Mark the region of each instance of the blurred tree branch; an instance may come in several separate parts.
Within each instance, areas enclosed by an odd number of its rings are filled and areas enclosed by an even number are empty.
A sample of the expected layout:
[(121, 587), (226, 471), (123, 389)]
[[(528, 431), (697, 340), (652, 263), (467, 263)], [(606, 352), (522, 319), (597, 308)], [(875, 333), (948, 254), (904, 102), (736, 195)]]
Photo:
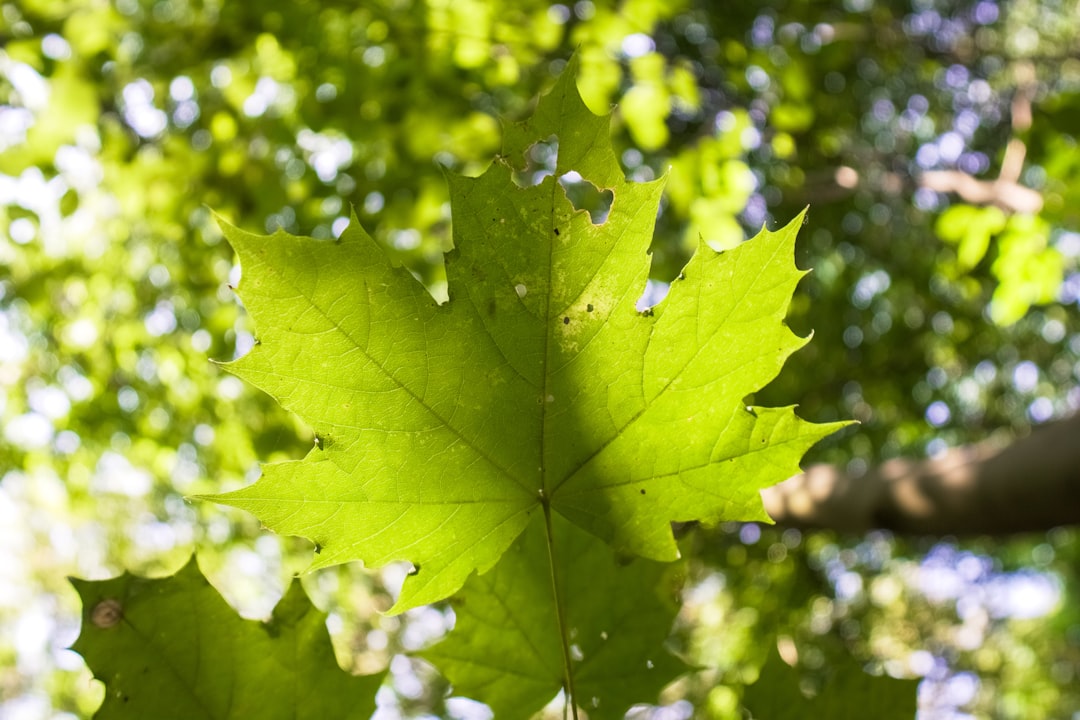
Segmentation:
[(991, 442), (953, 449), (927, 460), (891, 459), (858, 478), (835, 466), (817, 465), (782, 484), (761, 491), (767, 511), (781, 525), (806, 528), (826, 528), (844, 532), (860, 533), (880, 528), (904, 535), (1002, 535), (1045, 530), (1062, 525), (1080, 524), (1080, 414), (1046, 425), (1003, 448)]
[(1034, 66), (1026, 61), (1015, 64), (1017, 87), (1011, 103), (1011, 117), (1013, 136), (1006, 145), (998, 177), (992, 180), (980, 180), (960, 170), (927, 171), (921, 174), (918, 180), (921, 186), (943, 193), (954, 193), (968, 203), (979, 205), (995, 205), (1008, 212), (1027, 214), (1036, 214), (1043, 208), (1043, 199), (1040, 193), (1019, 183), (1026, 155), (1026, 143), (1016, 135), (1030, 129), (1032, 122), (1032, 100), (1037, 88)]
[[(955, 169), (926, 171), (907, 179), (894, 172), (880, 173), (876, 182), (882, 192), (892, 195), (910, 191), (915, 186), (924, 187), (938, 192), (956, 195), (965, 202), (976, 205), (995, 205), (1009, 213), (1036, 214), (1041, 211), (1044, 202), (1041, 193), (1019, 183), (1027, 152), (1027, 145), (1018, 135), (1030, 129), (1032, 122), (1032, 101), (1038, 87), (1034, 66), (1026, 61), (1015, 65), (1017, 85), (1011, 104), (1011, 124), (1013, 135), (1006, 145), (997, 178), (984, 180), (964, 171)], [(830, 202), (845, 197), (866, 181), (864, 174), (850, 166), (842, 165), (815, 178), (808, 178), (807, 187), (815, 188), (810, 202)]]
[[(964, 172), (957, 170), (926, 171), (919, 178), (921, 186), (943, 193), (954, 193), (966, 202), (977, 205), (995, 205), (1008, 212), (1027, 214), (1036, 214), (1042, 209), (1043, 201), (1041, 194), (1014, 181), (1007, 181), (1000, 178), (993, 180), (980, 180)], [(1022, 147), (1019, 153), (1023, 153), (1023, 142), (1013, 138), (1006, 151), (1006, 156), (1015, 145)]]

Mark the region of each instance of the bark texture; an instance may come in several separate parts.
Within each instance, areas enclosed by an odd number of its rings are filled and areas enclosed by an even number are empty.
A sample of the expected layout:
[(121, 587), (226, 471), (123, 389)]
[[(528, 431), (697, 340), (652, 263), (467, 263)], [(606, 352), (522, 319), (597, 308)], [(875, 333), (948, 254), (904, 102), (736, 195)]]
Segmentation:
[(812, 466), (805, 473), (762, 492), (765, 507), (778, 524), (804, 528), (827, 528), (843, 532), (862, 533), (872, 529), (886, 529), (902, 535), (1002, 535), (1045, 530), (1058, 526), (1080, 524), (1080, 414), (1045, 426), (1003, 448), (988, 443), (954, 449), (928, 460), (892, 459), (858, 477), (851, 477), (838, 468), (826, 465)]

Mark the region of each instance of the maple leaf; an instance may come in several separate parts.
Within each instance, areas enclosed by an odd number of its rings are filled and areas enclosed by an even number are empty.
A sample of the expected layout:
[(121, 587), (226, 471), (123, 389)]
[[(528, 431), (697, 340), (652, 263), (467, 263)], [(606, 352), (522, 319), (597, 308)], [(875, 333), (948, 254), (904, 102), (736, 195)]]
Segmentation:
[(325, 624), (326, 616), (311, 605), (298, 580), (294, 580), (267, 623), (242, 620), (209, 584), (193, 559), (170, 578), (150, 579), (127, 574), (104, 581), (71, 580), (83, 602), (82, 630), (72, 649), (83, 656), (96, 677), (106, 685), (105, 701), (95, 717), (104, 720), (245, 720), (249, 718), (331, 720), (362, 720), (370, 717), (375, 707), (375, 695), (385, 675), (351, 676), (338, 666)]
[(870, 717), (882, 720), (910, 720), (916, 716), (918, 679), (906, 680), (866, 674), (856, 662), (847, 662), (832, 666), (832, 676), (815, 697), (807, 698), (800, 688), (800, 673), (784, 662), (779, 653), (774, 650), (763, 667), (758, 680), (744, 691), (743, 703), (756, 720), (799, 720), (810, 717), (820, 720), (859, 720)]
[(563, 614), (570, 641), (572, 691), (594, 720), (621, 719), (632, 703), (653, 701), (662, 688), (689, 668), (680, 660), (661, 648), (679, 607), (676, 602), (682, 581), (682, 566), (639, 559), (619, 559), (604, 542), (555, 515), (552, 535), (558, 538), (560, 561), (556, 568), (563, 607), (558, 609), (551, 589), (548, 538), (542, 518), (536, 518), (490, 572), (472, 576), (451, 601), (457, 620), (453, 631), (445, 639), (418, 655), (436, 665), (453, 684), (454, 692), (486, 703), (500, 720), (525, 720), (545, 706), (567, 683), (557, 618)]
[[(804, 450), (843, 424), (814, 425), (800, 420), (791, 409), (748, 408), (743, 399), (773, 379), (788, 356), (805, 343), (782, 322), (801, 272), (792, 263), (795, 234), (803, 217), (723, 254), (701, 247), (662, 303), (645, 313), (635, 309), (650, 270), (648, 252), (663, 182), (626, 182), (611, 147), (607, 119), (589, 112), (576, 91), (572, 63), (528, 121), (507, 128), (503, 154), (480, 178), (449, 177), (455, 249), (445, 257), (450, 300), (441, 306), (402, 268), (395, 268), (355, 219), (335, 242), (278, 234), (258, 237), (224, 224), (223, 231), (240, 258), (243, 274), (238, 290), (258, 330), (259, 344), (227, 369), (268, 392), (315, 429), (317, 445), (304, 460), (268, 465), (254, 486), (210, 498), (251, 511), (276, 532), (307, 537), (318, 544), (313, 569), (356, 559), (374, 567), (402, 559), (415, 564), (392, 612), (443, 599), (459, 589), (471, 573), (490, 569), (537, 513), (562, 516), (623, 552), (667, 562), (678, 556), (671, 521), (768, 520), (757, 491), (795, 474)], [(571, 171), (614, 196), (607, 218), (598, 224), (571, 203), (557, 179)], [(559, 143), (555, 173), (532, 187), (517, 187), (512, 178), (530, 146), (553, 138)]]

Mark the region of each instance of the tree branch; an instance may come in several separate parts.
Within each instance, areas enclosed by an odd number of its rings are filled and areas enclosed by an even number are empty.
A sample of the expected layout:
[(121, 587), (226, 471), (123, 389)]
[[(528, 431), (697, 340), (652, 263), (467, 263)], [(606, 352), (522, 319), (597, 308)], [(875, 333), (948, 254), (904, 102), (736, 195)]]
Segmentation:
[[(995, 205), (1008, 212), (1036, 214), (1042, 209), (1043, 201), (1041, 194), (1014, 181), (1000, 179), (992, 180), (980, 180), (959, 170), (926, 171), (919, 176), (919, 185), (935, 191), (945, 193), (954, 193), (966, 202), (976, 205)], [(1010, 141), (1010, 147), (1014, 142), (1023, 145), (1019, 140)]]
[(1008, 142), (1003, 156), (998, 178), (991, 180), (980, 180), (960, 170), (928, 171), (919, 175), (919, 185), (941, 193), (954, 193), (966, 202), (977, 205), (995, 205), (1008, 212), (1027, 214), (1036, 214), (1043, 208), (1043, 199), (1040, 193), (1019, 183), (1026, 155), (1026, 144), (1015, 135), (1027, 131), (1032, 125), (1032, 102), (1037, 85), (1034, 67), (1030, 63), (1022, 62), (1013, 67), (1018, 85), (1011, 104), (1011, 124), (1014, 135)]
[(1080, 524), (1080, 415), (1047, 425), (1003, 448), (987, 443), (954, 449), (928, 460), (892, 459), (856, 478), (835, 467), (819, 464), (779, 485), (762, 491), (765, 507), (778, 524), (804, 528), (827, 528), (843, 532), (864, 533), (872, 529), (886, 529), (902, 535), (1002, 535), (1045, 530), (1062, 525)]

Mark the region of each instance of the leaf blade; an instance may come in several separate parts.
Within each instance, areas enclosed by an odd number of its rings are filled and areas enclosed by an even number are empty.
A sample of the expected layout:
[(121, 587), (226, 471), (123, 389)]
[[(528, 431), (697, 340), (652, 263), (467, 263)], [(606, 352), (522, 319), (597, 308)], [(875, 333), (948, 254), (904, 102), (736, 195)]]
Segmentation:
[(104, 720), (135, 720), (149, 717), (171, 720), (266, 718), (270, 720), (307, 719), (364, 720), (375, 710), (375, 694), (385, 674), (353, 676), (338, 667), (325, 625), (326, 616), (311, 605), (298, 581), (293, 582), (267, 624), (241, 619), (205, 580), (193, 559), (173, 576), (153, 580), (126, 574), (106, 581), (71, 580), (83, 601), (83, 627), (72, 648), (84, 657), (97, 678), (106, 684), (105, 702), (95, 716)]
[[(579, 702), (594, 719), (621, 718), (630, 704), (653, 701), (661, 689), (689, 668), (661, 647), (677, 612), (676, 596), (681, 583), (680, 568), (641, 559), (622, 561), (603, 542), (555, 515), (553, 519), (560, 587), (574, 652), (572, 671)], [(555, 601), (545, 565), (548, 555), (545, 525), (537, 517), (492, 571), (472, 577), (453, 602), (458, 624), (446, 638), (418, 655), (436, 665), (453, 683), (455, 693), (487, 703), (498, 718), (527, 719), (549, 702), (564, 687), (563, 666)]]
[[(607, 116), (593, 115), (580, 99), (570, 64), (529, 120), (507, 127), (503, 156), (478, 178), (449, 178), (456, 248), (446, 256), (449, 301), (440, 307), (403, 269), (393, 268), (375, 242), (354, 221), (336, 243), (277, 234), (265, 239), (225, 227), (246, 271), (239, 290), (262, 332), (260, 345), (227, 368), (259, 385), (314, 427), (319, 443), (305, 460), (269, 466), (256, 485), (210, 499), (249, 509), (275, 531), (306, 536), (318, 544), (314, 568), (356, 559), (374, 567), (396, 560), (410, 560), (421, 572), (408, 577), (394, 612), (449, 596), (473, 573), (491, 568), (538, 511), (555, 511), (621, 550), (664, 561), (678, 557), (669, 522), (686, 520), (767, 519), (757, 491), (798, 471), (798, 459), (810, 445), (844, 424), (812, 425), (797, 418), (791, 409), (747, 409), (744, 399), (773, 379), (789, 355), (804, 343), (782, 323), (792, 294), (802, 274), (793, 263), (794, 240), (802, 218), (722, 255), (700, 247), (667, 301), (642, 314), (635, 306), (648, 274), (648, 252), (664, 180), (637, 184), (625, 180), (611, 146)], [(607, 218), (595, 224), (587, 211), (575, 209), (554, 175), (526, 188), (514, 184), (515, 166), (534, 143), (558, 141), (555, 175), (573, 172), (614, 195)]]
[[(798, 419), (792, 409), (747, 408), (742, 398), (762, 388), (776, 376), (786, 359), (807, 341), (794, 335), (783, 322), (795, 286), (804, 274), (793, 263), (795, 235), (803, 220), (801, 214), (778, 232), (764, 232), (735, 249), (720, 254), (701, 246), (667, 297), (651, 314), (624, 315), (618, 331), (624, 343), (643, 352), (620, 355), (618, 363), (593, 357), (586, 370), (600, 376), (578, 400), (577, 409), (584, 419), (570, 418), (563, 431), (565, 436), (580, 436), (605, 427), (609, 434), (590, 438), (591, 454), (575, 461), (557, 487), (553, 506), (583, 527), (614, 543), (616, 548), (659, 560), (671, 560), (678, 556), (668, 522), (698, 520), (711, 524), (725, 519), (768, 520), (757, 491), (799, 472), (798, 461), (809, 447), (847, 423), (816, 425)], [(604, 424), (595, 420), (606, 409), (613, 419), (611, 395), (635, 399), (619, 406), (620, 421)], [(572, 446), (575, 440), (559, 438), (553, 446)], [(577, 377), (566, 384), (585, 384)]]

